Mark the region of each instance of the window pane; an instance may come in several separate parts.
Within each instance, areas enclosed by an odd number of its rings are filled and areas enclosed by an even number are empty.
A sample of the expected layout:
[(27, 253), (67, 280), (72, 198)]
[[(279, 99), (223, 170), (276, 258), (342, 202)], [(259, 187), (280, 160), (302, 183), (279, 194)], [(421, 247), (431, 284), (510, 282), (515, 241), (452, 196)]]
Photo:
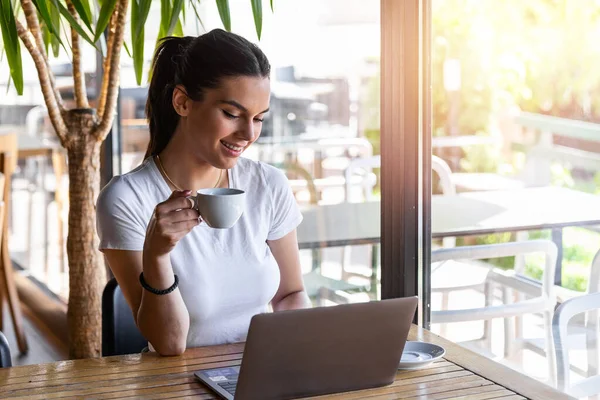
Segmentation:
[[(245, 157), (275, 165), (285, 172), (304, 216), (304, 221), (298, 231), (302, 269), (307, 290), (315, 304), (333, 304), (368, 301), (379, 297), (379, 129), (379, 78), (380, 30), (378, 1), (298, 0), (275, 3), (275, 14), (264, 8), (262, 39), (258, 42), (254, 26), (250, 1), (231, 1), (233, 31), (260, 45), (272, 64), (270, 111), (264, 121), (261, 136), (245, 153)], [(126, 173), (142, 161), (148, 141), (148, 129), (144, 113), (147, 87), (135, 87), (131, 62), (127, 60), (122, 68), (122, 88), (121, 112), (123, 132), (123, 168)], [(208, 30), (222, 26), (214, 2), (205, 2), (198, 8), (204, 27)], [(366, 234), (355, 218), (357, 212), (373, 214)], [(196, 35), (203, 32), (203, 28), (188, 17), (186, 33)], [(149, 64), (154, 41), (152, 37), (146, 45)], [(160, 14), (158, 9), (149, 17), (158, 22)], [(356, 203), (367, 203), (366, 211)], [(368, 232), (376, 232), (369, 239)]]
[[(590, 282), (594, 257), (600, 246), (600, 107), (598, 100), (600, 50), (595, 39), (600, 28), (600, 4), (596, 1), (527, 1), (432, 0), (433, 168), (432, 231), (432, 330), (542, 381), (549, 382), (551, 367), (546, 352), (552, 315), (556, 304), (598, 289), (598, 282)], [(592, 363), (583, 360), (572, 373), (585, 376)]]
[[(24, 82), (24, 93), (19, 97), (12, 83), (8, 86), (9, 68), (6, 62), (0, 63), (0, 75), (6, 78), (0, 84), (0, 91), (4, 94), (0, 100), (0, 134), (17, 134), (18, 147), (18, 164), (12, 179), (10, 206), (11, 210), (5, 217), (9, 219), (8, 244), (11, 259), (21, 268), (66, 301), (68, 294), (68, 275), (66, 247), (68, 204), (68, 178), (66, 162), (66, 152), (63, 151), (48, 117), (36, 70), (31, 58), (27, 52), (22, 54)], [(51, 60), (51, 67), (55, 75), (58, 88), (67, 107), (74, 107), (73, 99), (71, 69), (66, 56)], [(90, 66), (85, 64), (86, 78), (91, 87), (93, 75), (89, 73)]]

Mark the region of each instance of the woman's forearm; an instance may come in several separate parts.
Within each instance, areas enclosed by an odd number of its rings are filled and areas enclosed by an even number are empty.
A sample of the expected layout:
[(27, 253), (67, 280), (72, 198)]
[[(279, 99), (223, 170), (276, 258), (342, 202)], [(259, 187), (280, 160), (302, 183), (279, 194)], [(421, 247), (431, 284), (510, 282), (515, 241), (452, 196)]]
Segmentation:
[[(142, 291), (141, 303), (137, 315), (137, 324), (142, 333), (149, 341), (157, 352), (162, 355), (179, 355), (185, 350), (189, 326), (189, 314), (178, 288), (173, 291), (166, 295), (156, 295), (146, 290)], [(169, 255), (158, 258), (144, 254), (143, 267), (144, 279), (152, 288), (163, 289), (170, 287), (174, 282), (174, 276)]]
[(294, 292), (287, 295), (287, 296), (276, 302), (272, 303), (273, 311), (280, 311), (297, 309), (308, 308), (312, 307), (310, 300), (306, 292), (303, 289), (302, 291)]

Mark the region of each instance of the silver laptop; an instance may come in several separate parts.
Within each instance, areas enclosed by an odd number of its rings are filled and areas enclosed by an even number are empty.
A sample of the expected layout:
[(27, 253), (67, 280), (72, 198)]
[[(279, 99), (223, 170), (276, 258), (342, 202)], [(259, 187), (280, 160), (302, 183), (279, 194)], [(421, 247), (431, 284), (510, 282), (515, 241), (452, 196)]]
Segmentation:
[(253, 399), (267, 400), (274, 399), (288, 399), (349, 391), (384, 386), (393, 382), (418, 302), (417, 297), (412, 297), (363, 303), (261, 314), (252, 317), (241, 366), (207, 369), (196, 371), (195, 376), (223, 398), (244, 400)]

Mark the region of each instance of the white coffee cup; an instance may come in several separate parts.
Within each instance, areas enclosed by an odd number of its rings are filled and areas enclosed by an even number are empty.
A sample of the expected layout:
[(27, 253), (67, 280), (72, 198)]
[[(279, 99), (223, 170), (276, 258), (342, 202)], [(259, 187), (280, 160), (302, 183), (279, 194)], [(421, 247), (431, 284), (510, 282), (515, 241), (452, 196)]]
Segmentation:
[(239, 219), (244, 212), (246, 194), (243, 190), (227, 188), (215, 188), (211, 189), (201, 189), (197, 191), (195, 196), (187, 197), (194, 202), (193, 208), (197, 210), (205, 223), (212, 228), (223, 229), (231, 228)]

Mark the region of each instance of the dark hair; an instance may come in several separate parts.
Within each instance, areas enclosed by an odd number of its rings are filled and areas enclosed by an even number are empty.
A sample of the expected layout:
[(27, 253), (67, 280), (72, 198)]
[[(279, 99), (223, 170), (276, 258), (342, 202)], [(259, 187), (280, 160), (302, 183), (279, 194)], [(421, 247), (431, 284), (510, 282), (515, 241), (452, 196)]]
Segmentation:
[(146, 106), (146, 110), (150, 131), (150, 140), (145, 157), (156, 155), (166, 147), (173, 135), (179, 120), (179, 116), (172, 105), (173, 91), (177, 85), (182, 85), (191, 99), (201, 101), (203, 96), (203, 90), (218, 87), (222, 78), (240, 76), (270, 77), (270, 65), (266, 56), (257, 46), (240, 36), (220, 29), (216, 29), (197, 37), (166, 37), (160, 43), (154, 55), (151, 79)]

